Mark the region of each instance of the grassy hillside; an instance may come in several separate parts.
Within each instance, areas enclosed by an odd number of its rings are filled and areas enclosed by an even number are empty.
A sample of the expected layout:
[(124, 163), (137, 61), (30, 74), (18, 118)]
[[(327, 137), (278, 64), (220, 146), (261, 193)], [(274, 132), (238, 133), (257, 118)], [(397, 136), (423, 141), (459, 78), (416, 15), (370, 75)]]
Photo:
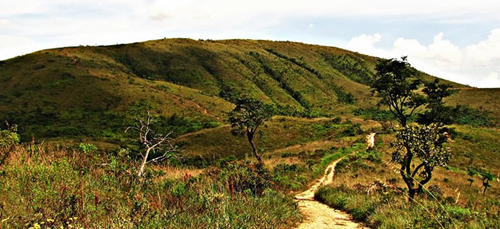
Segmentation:
[[(500, 171), (498, 150), (500, 146), (498, 140), (499, 132), (498, 128), (472, 128), (468, 126), (453, 126), (456, 130), (457, 134), (453, 141), (448, 143), (453, 156), (447, 168), (436, 168), (433, 173), (432, 179), (425, 187), (424, 192), (418, 195), (414, 204), (407, 203), (406, 185), (401, 178), (399, 171), (400, 165), (392, 162), (390, 143), (395, 137), (391, 134), (378, 134), (376, 150), (365, 151), (361, 148), (354, 153), (346, 157), (337, 165), (334, 184), (320, 188), (316, 193), (316, 199), (334, 208), (349, 212), (355, 220), (363, 222), (371, 228), (498, 228), (500, 208), (498, 181), (497, 177)], [(494, 174), (495, 179), (491, 182), (491, 186), (485, 193), (481, 175), (470, 176), (467, 170), (472, 168), (482, 168)]]
[[(172, 127), (178, 135), (208, 127), (216, 127), (223, 123), (233, 106), (229, 101), (232, 96), (244, 94), (278, 106), (282, 114), (289, 115), (298, 113), (312, 117), (349, 114), (355, 109), (371, 107), (376, 103), (366, 84), (373, 74), (377, 58), (363, 55), (336, 48), (289, 42), (258, 41), (248, 40), (198, 41), (187, 39), (165, 39), (124, 45), (89, 47), (72, 47), (40, 51), (35, 53), (0, 62), (0, 119), (19, 124), (23, 138), (52, 138), (64, 136), (68, 138), (91, 138), (120, 143), (125, 137), (122, 131), (139, 111), (149, 110), (163, 116), (163, 128)], [(429, 79), (433, 78), (422, 73), (422, 78)]]
[[(198, 41), (186, 39), (167, 39), (125, 45), (90, 47), (74, 47), (46, 50), (0, 62), (0, 119), (19, 125), (22, 143), (0, 148), (0, 185), (0, 218), (0, 228), (38, 227), (173, 228), (292, 228), (302, 219), (292, 199), (293, 193), (304, 190), (311, 181), (324, 173), (325, 166), (335, 159), (345, 156), (336, 169), (336, 185), (321, 188), (316, 197), (333, 207), (349, 211), (353, 218), (375, 228), (493, 228), (498, 225), (500, 207), (498, 181), (500, 170), (499, 143), (500, 89), (477, 89), (445, 81), (462, 90), (446, 99), (446, 104), (466, 106), (457, 109), (459, 120), (447, 130), (454, 139), (447, 144), (453, 155), (448, 167), (436, 169), (427, 192), (419, 196), (419, 205), (409, 205), (403, 193), (405, 187), (392, 162), (390, 142), (395, 139), (394, 132), (383, 128), (390, 113), (375, 107), (378, 99), (372, 95), (367, 84), (375, 72), (376, 58), (336, 48), (289, 42), (255, 41), (250, 40)], [(135, 122), (135, 117), (147, 111), (153, 112), (158, 122), (154, 128), (164, 132), (173, 131), (174, 142), (182, 152), (159, 163), (149, 163), (144, 178), (135, 177), (140, 159), (135, 133), (124, 133), (125, 128)], [(260, 127), (254, 140), (266, 166), (252, 163), (251, 149), (245, 137), (231, 135), (226, 113), (233, 109), (232, 97), (244, 94), (276, 106), (279, 114)], [(482, 195), (482, 180), (478, 175), (468, 176), (468, 169), (488, 170), (495, 176), (488, 191)], [(377, 132), (375, 151), (364, 151), (365, 134)], [(82, 142), (96, 144), (95, 149), (85, 148)], [(432, 81), (432, 76), (421, 73), (420, 78)], [(379, 185), (388, 183), (392, 188)]]
[(495, 118), (496, 120), (500, 120), (500, 108), (499, 104), (500, 96), (500, 88), (490, 88), (486, 89), (470, 88), (460, 88), (460, 91), (456, 94), (452, 95), (447, 101), (450, 105), (455, 105), (460, 104), (472, 107), (478, 109), (483, 109), (490, 112), (491, 116)]

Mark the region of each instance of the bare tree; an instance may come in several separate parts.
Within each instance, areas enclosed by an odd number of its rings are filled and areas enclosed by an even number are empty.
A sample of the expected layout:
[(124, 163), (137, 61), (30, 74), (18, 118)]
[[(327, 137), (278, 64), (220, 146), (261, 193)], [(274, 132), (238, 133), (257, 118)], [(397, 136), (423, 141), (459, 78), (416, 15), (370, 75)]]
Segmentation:
[[(137, 122), (134, 126), (129, 126), (125, 131), (133, 130), (138, 132), (139, 136), (139, 141), (141, 145), (145, 147), (145, 153), (139, 152), (142, 158), (142, 162), (139, 169), (138, 176), (141, 177), (144, 172), (145, 165), (150, 162), (156, 162), (161, 161), (170, 157), (172, 153), (177, 152), (177, 147), (170, 142), (173, 140), (170, 136), (171, 136), (172, 132), (168, 132), (167, 134), (163, 134), (155, 132), (152, 128), (152, 124), (154, 123), (154, 119), (148, 110), (146, 119), (136, 118)], [(151, 153), (157, 157), (149, 159)], [(158, 156), (157, 152), (163, 152)]]

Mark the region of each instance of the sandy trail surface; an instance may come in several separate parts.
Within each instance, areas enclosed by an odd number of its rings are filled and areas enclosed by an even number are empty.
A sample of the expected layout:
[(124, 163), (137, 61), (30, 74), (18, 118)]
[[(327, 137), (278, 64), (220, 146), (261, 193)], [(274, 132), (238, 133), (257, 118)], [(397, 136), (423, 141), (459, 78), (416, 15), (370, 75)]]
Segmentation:
[(299, 211), (304, 215), (304, 221), (297, 227), (301, 229), (310, 228), (318, 229), (323, 228), (337, 228), (341, 229), (346, 228), (367, 228), (362, 225), (352, 221), (351, 216), (344, 212), (333, 209), (326, 205), (314, 200), (314, 192), (322, 185), (326, 185), (332, 183), (333, 181), (335, 171), (335, 167), (342, 158), (333, 162), (326, 168), (324, 176), (318, 180), (307, 190), (295, 196), (295, 198), (298, 202)]

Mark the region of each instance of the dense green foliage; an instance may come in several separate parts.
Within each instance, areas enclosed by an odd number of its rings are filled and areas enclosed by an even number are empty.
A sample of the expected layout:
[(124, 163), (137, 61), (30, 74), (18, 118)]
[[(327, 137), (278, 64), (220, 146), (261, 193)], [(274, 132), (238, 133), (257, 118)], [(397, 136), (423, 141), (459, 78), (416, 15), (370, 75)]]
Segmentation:
[(452, 107), (445, 105), (444, 99), (457, 92), (457, 90), (452, 90), (450, 85), (444, 84), (440, 84), (439, 79), (436, 79), (432, 82), (426, 82), (424, 87), (422, 91), (426, 96), (425, 100), (425, 104), (426, 111), (420, 114), (417, 120), (417, 122), (425, 125), (429, 125), (433, 124), (439, 127), (451, 124), (456, 118), (456, 112), (454, 112)]
[[(426, 82), (422, 91), (426, 96), (421, 95), (418, 91), (421, 80), (417, 78), (415, 69), (411, 68), (405, 56), (400, 59), (380, 60), (376, 67), (377, 74), (371, 85), (372, 91), (377, 93), (381, 98), (380, 104), (386, 105), (402, 127), (397, 130), (396, 140), (391, 144), (395, 150), (392, 154), (392, 161), (400, 165), (399, 171), (403, 180), (407, 186), (410, 201), (413, 201), (417, 192), (422, 192), (423, 186), (430, 181), (435, 166), (446, 166), (452, 155), (444, 144), (448, 141), (443, 125), (451, 124), (454, 119), (451, 107), (445, 105), (444, 99), (457, 91), (450, 89), (452, 85), (441, 84), (437, 78), (432, 82)], [(425, 107), (425, 111), (419, 114), (417, 121), (422, 125), (408, 123), (415, 111), (421, 106)]]
[(451, 157), (451, 152), (446, 148), (445, 144), (448, 140), (447, 136), (438, 128), (437, 124), (427, 125), (429, 126), (419, 125), (410, 125), (405, 127), (397, 132), (396, 139), (391, 145), (396, 149), (392, 154), (392, 161), (401, 165), (400, 172), (402, 177), (408, 188), (410, 201), (414, 199), (416, 193), (423, 191), (423, 186), (427, 184), (431, 179), (435, 167), (440, 166), (446, 167)]
[(416, 92), (422, 81), (417, 77), (417, 73), (409, 64), (406, 57), (402, 57), (401, 60), (396, 59), (380, 60), (377, 64), (376, 69), (377, 73), (370, 85), (372, 92), (377, 94), (381, 99), (379, 103), (388, 107), (390, 111), (403, 127), (407, 125), (408, 119), (412, 116), (416, 109), (424, 104), (425, 100), (422, 95), (421, 95)]

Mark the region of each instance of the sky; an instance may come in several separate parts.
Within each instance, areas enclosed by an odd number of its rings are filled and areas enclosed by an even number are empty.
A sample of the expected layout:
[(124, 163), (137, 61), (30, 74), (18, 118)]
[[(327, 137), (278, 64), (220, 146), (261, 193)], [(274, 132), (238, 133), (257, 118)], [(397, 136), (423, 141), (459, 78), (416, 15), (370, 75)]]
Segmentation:
[(44, 49), (80, 45), (108, 45), (137, 42), (165, 38), (219, 39), (247, 39), (284, 40), (338, 47), (383, 58), (396, 58), (407, 55), (410, 64), (418, 69), (438, 77), (477, 87), (500, 87), (500, 0), (456, 0), (452, 1), (436, 0), (405, 1), (397, 0), (380, 0), (376, 1), (360, 0), (300, 0), (256, 0), (248, 1), (226, 0), (11, 0), (0, 0), (0, 61)]

